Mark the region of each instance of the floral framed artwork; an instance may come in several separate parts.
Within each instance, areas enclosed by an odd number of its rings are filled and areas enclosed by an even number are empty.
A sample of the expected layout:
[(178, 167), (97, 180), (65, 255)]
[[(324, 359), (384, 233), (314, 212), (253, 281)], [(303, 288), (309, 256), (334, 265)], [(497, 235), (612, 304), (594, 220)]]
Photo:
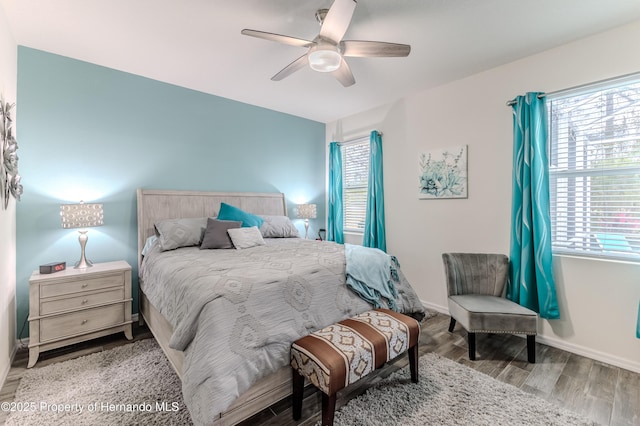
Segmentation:
[(432, 150), (426, 153), (421, 153), (419, 161), (419, 199), (437, 199), (468, 198), (467, 165), (467, 145), (460, 146), (443, 149)]

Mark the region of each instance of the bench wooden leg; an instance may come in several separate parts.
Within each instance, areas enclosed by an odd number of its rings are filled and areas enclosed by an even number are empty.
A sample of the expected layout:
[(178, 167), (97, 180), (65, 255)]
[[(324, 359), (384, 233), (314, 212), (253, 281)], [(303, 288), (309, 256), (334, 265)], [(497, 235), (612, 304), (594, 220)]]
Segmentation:
[(301, 417), (302, 411), (302, 405), (304, 389), (304, 377), (296, 369), (292, 369), (292, 382), (293, 386), (292, 393), (292, 403), (293, 419), (298, 421)]
[(322, 426), (333, 426), (334, 415), (335, 411), (336, 399), (336, 393), (330, 396), (322, 393)]
[(528, 362), (531, 363), (535, 363), (535, 335), (527, 335), (527, 342)]
[(476, 360), (476, 338), (475, 333), (469, 332), (468, 333), (468, 338), (469, 358), (471, 360)]
[(419, 372), (418, 367), (419, 354), (418, 351), (418, 345), (416, 344), (408, 350), (410, 370), (411, 375), (411, 379), (413, 383), (418, 383)]

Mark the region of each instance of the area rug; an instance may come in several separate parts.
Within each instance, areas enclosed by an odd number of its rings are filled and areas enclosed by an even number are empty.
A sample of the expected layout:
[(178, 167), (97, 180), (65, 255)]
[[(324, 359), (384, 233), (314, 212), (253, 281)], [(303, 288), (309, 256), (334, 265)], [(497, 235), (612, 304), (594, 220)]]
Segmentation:
[[(27, 370), (21, 380), (6, 425), (12, 426), (25, 425), (191, 425), (190, 417), (182, 399), (180, 382), (154, 339), (147, 339), (106, 351), (43, 367)], [(427, 354), (420, 358), (420, 379), (418, 384), (411, 384), (407, 368), (394, 373), (336, 412), (335, 424), (339, 426), (356, 425), (414, 426), (434, 425), (595, 425), (590, 421), (544, 400), (464, 366), (434, 354)]]
[(421, 356), (419, 363), (419, 383), (411, 383), (408, 366), (394, 373), (371, 388), (364, 394), (350, 401), (335, 414), (335, 426), (374, 426), (479, 425), (537, 426), (562, 425), (597, 425), (597, 423), (536, 396), (522, 391), (514, 386), (499, 381), (479, 372), (433, 353)]
[(15, 395), (13, 405), (8, 407), (10, 412), (6, 422), (6, 426), (92, 425), (191, 425), (190, 417), (182, 398), (180, 381), (154, 339), (145, 339), (133, 343), (59, 363), (27, 370), (21, 380)]

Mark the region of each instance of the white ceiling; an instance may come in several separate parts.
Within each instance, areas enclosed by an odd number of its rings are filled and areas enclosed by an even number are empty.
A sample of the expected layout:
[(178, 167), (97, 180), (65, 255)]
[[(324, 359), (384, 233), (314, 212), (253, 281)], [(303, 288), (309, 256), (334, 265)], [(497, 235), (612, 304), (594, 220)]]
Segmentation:
[(408, 58), (347, 58), (357, 83), (345, 89), (331, 75), (319, 73), (306, 68), (279, 82), (269, 80), (279, 70), (304, 53), (304, 49), (241, 35), (241, 29), (246, 28), (311, 39), (320, 31), (314, 15), (317, 9), (330, 7), (332, 0), (57, 0), (0, 0), (17, 44), (70, 57), (239, 101), (323, 122), (328, 122), (396, 100), (406, 95), (467, 76), (640, 18), (640, 0), (359, 0), (350, 26), (344, 38), (383, 41), (411, 44), (412, 50)]

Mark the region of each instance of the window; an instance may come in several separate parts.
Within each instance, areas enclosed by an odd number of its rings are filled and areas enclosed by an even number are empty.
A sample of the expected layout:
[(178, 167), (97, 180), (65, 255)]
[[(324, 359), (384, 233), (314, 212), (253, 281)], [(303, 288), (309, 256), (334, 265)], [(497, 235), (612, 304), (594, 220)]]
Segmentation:
[(344, 230), (347, 232), (353, 232), (362, 233), (364, 229), (366, 214), (369, 166), (369, 155), (370, 147), (369, 138), (366, 137), (352, 142), (347, 143), (341, 146), (343, 163), (343, 204)]
[(578, 255), (640, 260), (640, 75), (634, 78), (611, 82), (570, 94), (547, 98), (549, 117), (549, 174), (552, 230), (552, 244), (554, 253), (564, 253)]

